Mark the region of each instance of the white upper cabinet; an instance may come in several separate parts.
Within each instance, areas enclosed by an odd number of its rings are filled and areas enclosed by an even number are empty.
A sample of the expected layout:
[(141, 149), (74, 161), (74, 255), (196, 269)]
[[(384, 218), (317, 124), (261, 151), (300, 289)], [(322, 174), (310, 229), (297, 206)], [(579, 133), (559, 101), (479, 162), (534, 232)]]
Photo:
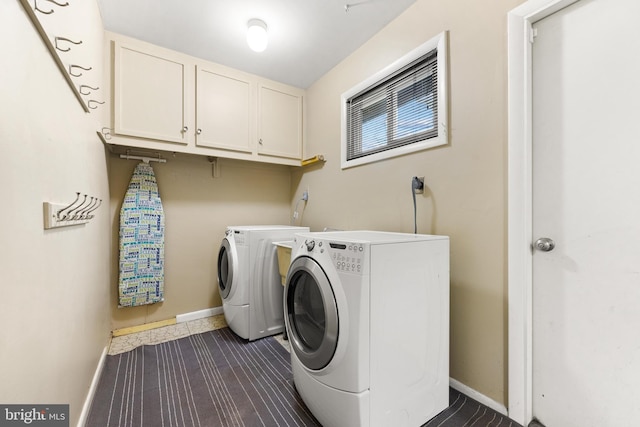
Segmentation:
[(254, 105), (251, 80), (241, 73), (231, 74), (215, 67), (209, 67), (197, 66), (196, 89), (196, 145), (200, 146), (232, 150), (249, 153), (253, 151), (251, 137), (254, 133), (252, 119), (253, 114), (252, 105)]
[(172, 58), (164, 52), (155, 52), (147, 47), (144, 51), (138, 47), (123, 43), (116, 43), (114, 59), (115, 63), (114, 94), (114, 122), (116, 134), (153, 139), (184, 144), (188, 143), (188, 126), (186, 122), (186, 109), (189, 99), (187, 93), (187, 66), (177, 58)]
[(114, 33), (106, 32), (106, 48), (112, 66), (106, 80), (112, 98), (110, 131), (104, 138), (106, 143), (121, 146), (282, 164), (300, 167), (302, 158), (304, 91), (228, 67), (205, 61)]
[(259, 87), (258, 132), (259, 143), (258, 150), (259, 154), (301, 159), (302, 154), (302, 117), (303, 91), (279, 85), (261, 83)]

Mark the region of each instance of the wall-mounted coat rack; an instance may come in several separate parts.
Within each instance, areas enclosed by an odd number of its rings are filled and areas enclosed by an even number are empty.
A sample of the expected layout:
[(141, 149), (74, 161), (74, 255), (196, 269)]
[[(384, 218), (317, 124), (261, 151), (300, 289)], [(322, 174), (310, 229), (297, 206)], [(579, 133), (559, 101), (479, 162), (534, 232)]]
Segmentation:
[(75, 200), (71, 203), (63, 204), (47, 202), (43, 202), (44, 228), (47, 229), (84, 224), (89, 222), (94, 216), (93, 212), (97, 210), (102, 204), (102, 199), (77, 192)]
[[(96, 109), (105, 102), (100, 100), (101, 96), (95, 83), (90, 81), (97, 76), (83, 76), (83, 71), (87, 72), (93, 69), (89, 64), (77, 64), (76, 60), (86, 58), (87, 51), (96, 47), (83, 44), (83, 40), (76, 39), (78, 31), (82, 26), (74, 26), (74, 19), (83, 18), (82, 11), (87, 9), (83, 2), (76, 2), (69, 8), (69, 1), (57, 0), (20, 0), (24, 8), (65, 79), (73, 93), (86, 113)], [(69, 33), (76, 34), (73, 39), (54, 33), (59, 30), (61, 22), (70, 23)], [(90, 39), (88, 45), (95, 44), (95, 40)]]

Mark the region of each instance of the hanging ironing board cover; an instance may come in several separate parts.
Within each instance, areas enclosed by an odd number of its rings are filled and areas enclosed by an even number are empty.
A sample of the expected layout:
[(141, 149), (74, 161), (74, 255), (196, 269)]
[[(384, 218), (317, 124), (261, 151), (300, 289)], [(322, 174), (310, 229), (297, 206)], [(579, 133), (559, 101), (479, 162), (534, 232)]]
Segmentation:
[(147, 163), (140, 162), (136, 167), (128, 187), (120, 213), (119, 250), (119, 307), (150, 304), (164, 301), (164, 213), (156, 181), (152, 167)]

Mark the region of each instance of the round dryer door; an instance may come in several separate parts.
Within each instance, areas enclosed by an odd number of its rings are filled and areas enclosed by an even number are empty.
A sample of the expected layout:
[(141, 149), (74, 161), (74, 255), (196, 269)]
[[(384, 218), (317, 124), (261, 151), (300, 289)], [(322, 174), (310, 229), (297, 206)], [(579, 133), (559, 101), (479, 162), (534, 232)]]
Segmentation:
[(309, 369), (318, 370), (328, 365), (334, 355), (337, 345), (339, 326), (337, 306), (334, 294), (327, 276), (317, 262), (311, 258), (304, 256), (294, 259), (290, 266), (285, 289), (285, 317), (288, 329), (290, 344), (300, 361)]
[(218, 282), (220, 294), (222, 299), (227, 298), (232, 288), (234, 276), (237, 272), (237, 255), (233, 234), (224, 238), (222, 241), (218, 256), (218, 261), (217, 265), (218, 273)]

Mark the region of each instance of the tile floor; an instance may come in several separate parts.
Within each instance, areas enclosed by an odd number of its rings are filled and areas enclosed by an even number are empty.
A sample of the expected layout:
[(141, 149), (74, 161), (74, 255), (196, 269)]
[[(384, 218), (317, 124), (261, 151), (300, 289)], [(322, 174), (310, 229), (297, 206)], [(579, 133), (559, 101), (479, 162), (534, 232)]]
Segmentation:
[[(205, 318), (153, 329), (112, 338), (108, 352), (109, 355), (114, 355), (126, 352), (143, 345), (153, 345), (213, 330), (222, 328), (227, 326), (224, 316), (224, 314), (214, 316)], [(275, 336), (276, 340), (280, 342), (289, 352), (290, 350), (289, 344), (280, 334)]]

